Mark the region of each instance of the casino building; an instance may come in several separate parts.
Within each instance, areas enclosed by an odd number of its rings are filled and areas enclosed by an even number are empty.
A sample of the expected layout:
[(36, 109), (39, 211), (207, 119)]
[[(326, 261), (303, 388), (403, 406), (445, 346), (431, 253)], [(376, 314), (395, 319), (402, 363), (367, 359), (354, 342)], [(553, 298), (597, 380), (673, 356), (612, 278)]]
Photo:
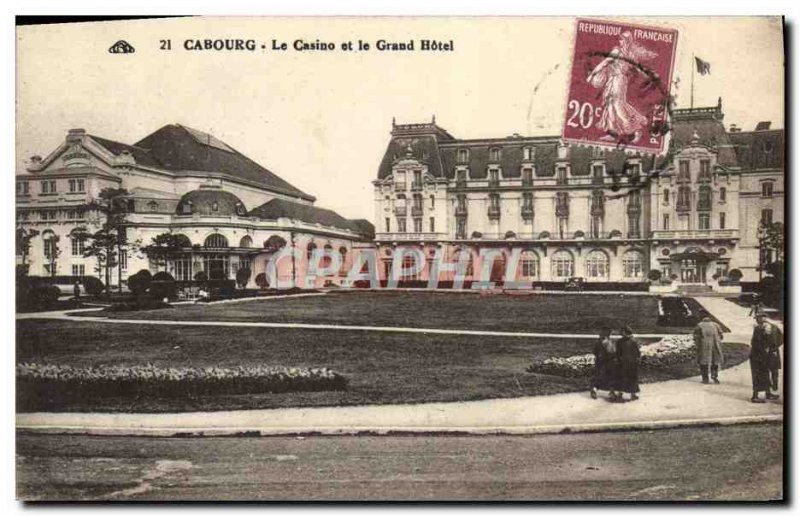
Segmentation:
[[(89, 134), (82, 129), (70, 129), (63, 142), (44, 159), (34, 155), (25, 171), (16, 174), (16, 200), (17, 232), (37, 231), (24, 258), (32, 275), (104, 276), (95, 259), (83, 257), (84, 245), (76, 236), (77, 231), (93, 232), (100, 228), (101, 218), (98, 213), (79, 210), (106, 188), (123, 188), (127, 190), (127, 240), (147, 246), (156, 235), (170, 232), (185, 243), (181, 251), (166, 264), (166, 269), (178, 280), (191, 280), (201, 270), (210, 278), (234, 279), (239, 268), (251, 269), (249, 285), (254, 286), (256, 275), (265, 271), (268, 258), (281, 247), (292, 245), (305, 251), (310, 257), (317, 248), (338, 253), (342, 259), (342, 273), (330, 281), (339, 283), (353, 259), (354, 250), (362, 246), (370, 247), (373, 231), (371, 223), (363, 220), (349, 220), (332, 211), (314, 205), (315, 198), (297, 188), (212, 135), (174, 123), (161, 128), (132, 145)], [(112, 283), (125, 282), (128, 276), (142, 269), (155, 271), (160, 268), (132, 247), (119, 256), (120, 266), (112, 272)], [(278, 269), (278, 279), (288, 281), (303, 274), (308, 262), (302, 257), (282, 261)], [(23, 261), (22, 250), (17, 248), (17, 262)]]
[[(391, 137), (374, 182), (376, 241), (382, 279), (390, 276), (397, 247), (417, 248), (429, 263), (410, 279), (427, 280), (432, 257), (440, 253), (453, 263), (465, 252), (467, 280), (475, 278), (479, 271), (490, 271), (491, 280), (513, 279), (536, 286), (578, 277), (600, 289), (605, 283), (644, 283), (651, 268), (661, 271), (663, 278), (674, 278), (671, 288), (726, 289), (717, 282), (735, 268), (743, 272), (742, 282), (759, 281), (758, 221), (783, 221), (784, 173), (784, 131), (762, 121), (752, 132), (723, 126), (722, 100), (714, 107), (676, 110), (673, 114), (670, 145), (667, 157), (563, 143), (558, 136), (459, 139), (435, 123), (392, 124)], [(417, 258), (403, 255), (404, 267), (410, 267)], [(493, 262), (482, 263), (481, 253)]]

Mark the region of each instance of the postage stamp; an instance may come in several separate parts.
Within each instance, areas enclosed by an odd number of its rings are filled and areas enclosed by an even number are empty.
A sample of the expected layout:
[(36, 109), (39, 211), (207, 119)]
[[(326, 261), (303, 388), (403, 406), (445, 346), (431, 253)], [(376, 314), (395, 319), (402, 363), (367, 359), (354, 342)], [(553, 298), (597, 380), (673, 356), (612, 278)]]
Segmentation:
[(572, 66), (569, 77), (569, 92), (563, 124), (564, 140), (608, 146), (619, 146), (652, 152), (663, 152), (670, 96), (670, 88), (678, 36), (677, 30), (586, 19), (577, 19)]

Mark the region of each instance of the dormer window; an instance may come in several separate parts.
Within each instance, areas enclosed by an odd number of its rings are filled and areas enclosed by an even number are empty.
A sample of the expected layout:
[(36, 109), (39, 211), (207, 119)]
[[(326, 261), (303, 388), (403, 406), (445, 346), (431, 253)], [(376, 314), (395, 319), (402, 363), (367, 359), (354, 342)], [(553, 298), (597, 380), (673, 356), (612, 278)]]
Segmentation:
[(491, 149), (490, 150), (490, 161), (494, 163), (499, 163), (499, 162), (501, 158), (501, 150), (498, 148), (493, 148)]
[(523, 160), (526, 161), (532, 161), (534, 158), (534, 148), (532, 147), (524, 147), (523, 150)]
[(457, 155), (458, 163), (464, 164), (469, 162), (469, 150), (467, 149), (462, 148), (457, 151)]
[(762, 194), (761, 195), (762, 197), (767, 198), (773, 197), (773, 189), (774, 185), (772, 181), (764, 181), (761, 185)]

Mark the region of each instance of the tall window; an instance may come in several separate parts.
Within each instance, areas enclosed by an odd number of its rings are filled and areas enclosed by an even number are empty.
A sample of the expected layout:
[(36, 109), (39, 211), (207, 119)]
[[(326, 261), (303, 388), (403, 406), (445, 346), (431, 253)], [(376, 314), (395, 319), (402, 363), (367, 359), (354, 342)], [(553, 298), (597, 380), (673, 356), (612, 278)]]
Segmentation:
[(456, 219), (456, 239), (466, 239), (466, 219), (460, 217)]
[(668, 188), (664, 188), (666, 189), (663, 189), (662, 197), (663, 203), (665, 206), (669, 205), (670, 197), (670, 191)]
[(69, 192), (72, 193), (84, 192), (85, 188), (84, 187), (84, 179), (69, 179), (68, 184)]
[(391, 232), (390, 219), (391, 218), (387, 217), (385, 219), (385, 231), (388, 232), (386, 233)]
[(698, 190), (698, 197), (697, 210), (711, 210), (712, 194), (712, 190), (710, 185), (701, 185)]
[(463, 187), (466, 185), (467, 177), (467, 171), (463, 169), (459, 169), (461, 170), (457, 170), (456, 175), (457, 186), (459, 187)]
[(772, 197), (773, 195), (773, 182), (771, 181), (765, 181), (761, 183), (762, 191), (762, 192), (761, 196), (767, 198)]
[(420, 217), (414, 217), (413, 220), (414, 232), (417, 233), (421, 233), (422, 231), (422, 218)]
[(499, 170), (495, 169), (491, 169), (489, 172), (489, 180), (490, 186), (497, 186), (499, 183)]
[(594, 250), (586, 255), (586, 276), (590, 278), (607, 278), (609, 271), (609, 260), (607, 255), (603, 252), (599, 250)]
[(563, 166), (558, 166), (557, 169), (557, 184), (562, 185), (567, 184), (567, 167)]
[(705, 159), (700, 161), (700, 169), (699, 180), (711, 180), (711, 174), (710, 161)]
[(625, 278), (641, 278), (644, 274), (644, 257), (642, 253), (631, 249), (623, 254), (623, 274)]
[(402, 266), (403, 271), (402, 274), (402, 279), (409, 280), (419, 280), (419, 271), (417, 270), (415, 257), (411, 255), (406, 255), (403, 257)]
[(522, 172), (522, 180), (523, 186), (532, 186), (533, 182), (533, 173), (532, 169), (528, 168), (524, 168)]
[(724, 212), (720, 212), (719, 215), (719, 229), (725, 229), (726, 223), (726, 213)]
[(85, 265), (83, 264), (72, 264), (71, 268), (72, 276), (84, 276), (85, 274)]
[(771, 209), (762, 209), (761, 212), (761, 221), (762, 223), (767, 225), (772, 224), (773, 216), (773, 210)]
[(346, 261), (347, 255), (347, 249), (344, 247), (340, 247), (339, 251), (340, 257), (340, 276), (344, 276), (348, 273), (348, 269)]
[(687, 160), (679, 160), (679, 170), (678, 181), (690, 181), (691, 179), (690, 171), (689, 166), (690, 162)]
[(41, 182), (41, 194), (53, 194), (57, 193), (56, 182), (55, 180), (45, 180)]
[(175, 279), (179, 281), (187, 281), (192, 280), (192, 262), (190, 257), (180, 257), (172, 261), (172, 274)]
[(430, 217), (429, 220), (429, 232), (434, 233), (435, 231), (435, 217)]
[(220, 234), (215, 233), (207, 237), (204, 242), (204, 247), (209, 248), (228, 248), (228, 242), (227, 238)]
[(407, 222), (405, 218), (397, 218), (397, 231), (401, 233), (403, 233), (407, 232)]
[(29, 183), (26, 181), (20, 181), (16, 183), (16, 194), (19, 195), (29, 195)]
[(555, 278), (568, 278), (574, 275), (574, 260), (572, 254), (568, 251), (562, 250), (554, 253), (551, 259), (552, 275)]
[(710, 213), (698, 213), (698, 229), (702, 230), (706, 230), (710, 229)]
[(677, 205), (679, 209), (691, 209), (691, 188), (688, 186), (682, 186), (678, 188), (678, 192)]
[(55, 256), (57, 247), (57, 237), (53, 232), (48, 230), (42, 234), (43, 242), (43, 249), (44, 257), (49, 260)]
[(251, 237), (247, 235), (240, 239), (239, 247), (244, 248), (248, 248), (253, 247), (253, 241)]
[(592, 166), (592, 175), (595, 182), (601, 182), (603, 181), (604, 169), (603, 165), (599, 164), (597, 164)]
[(665, 230), (669, 230), (670, 228), (670, 218), (669, 214), (663, 214), (662, 219), (662, 229)]
[(434, 209), (435, 207), (435, 197), (436, 196), (432, 195), (429, 197), (430, 201), (430, 209)]
[(467, 163), (469, 159), (469, 150), (467, 149), (459, 149), (458, 152), (458, 162), (464, 164), (462, 163)]
[(722, 204), (726, 202), (726, 197), (727, 191), (725, 187), (721, 187), (719, 190), (719, 200)]
[(71, 254), (74, 256), (83, 256), (85, 248), (85, 244), (84, 240), (80, 238), (75, 235), (71, 236)]
[(568, 221), (567, 217), (559, 217), (557, 222), (558, 224), (557, 232), (560, 239), (564, 239), (568, 231)]
[(628, 236), (631, 238), (639, 238), (641, 234), (640, 221), (640, 213), (628, 213)]
[(520, 273), (522, 278), (538, 278), (539, 276), (540, 263), (538, 255), (532, 251), (524, 251), (520, 258)]
[(314, 253), (317, 248), (316, 244), (312, 242), (307, 245), (307, 259), (309, 262), (312, 258)]
[(591, 216), (590, 227), (590, 237), (596, 239), (600, 238), (601, 233), (602, 229), (602, 217), (598, 215)]
[(490, 149), (490, 161), (494, 163), (499, 163), (501, 156), (501, 150), (498, 148), (494, 148)]

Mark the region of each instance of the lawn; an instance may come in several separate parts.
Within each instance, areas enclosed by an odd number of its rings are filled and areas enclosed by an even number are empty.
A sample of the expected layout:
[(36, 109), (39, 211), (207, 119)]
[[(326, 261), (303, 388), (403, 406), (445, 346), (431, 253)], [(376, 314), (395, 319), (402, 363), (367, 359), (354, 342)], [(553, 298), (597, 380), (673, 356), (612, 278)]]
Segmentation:
[(655, 297), (618, 294), (598, 295), (503, 295), (493, 294), (414, 292), (393, 291), (389, 292), (336, 292), (325, 295), (227, 304), (181, 306), (163, 309), (114, 314), (113, 317), (129, 319), (243, 321), (326, 324), (483, 330), (519, 332), (572, 333), (595, 333), (604, 324), (617, 329), (623, 324), (629, 325), (638, 333), (687, 333), (691, 328), (669, 328), (658, 325), (658, 302)]
[[(584, 390), (588, 380), (526, 373), (525, 369), (531, 362), (554, 356), (565, 356), (589, 352), (592, 340), (417, 334), (382, 332), (177, 326), (119, 325), (81, 321), (19, 320), (17, 324), (17, 361), (81, 366), (118, 364), (130, 365), (151, 363), (160, 366), (209, 366), (268, 365), (302, 367), (330, 367), (350, 380), (348, 391), (342, 391), (156, 398), (95, 398), (75, 401), (63, 406), (34, 406), (23, 402), (24, 393), (18, 393), (18, 410), (103, 411), (157, 412), (367, 404), (409, 403), (504, 398)], [(641, 372), (644, 382), (698, 374), (691, 360), (665, 370)], [(744, 361), (748, 349), (745, 345), (726, 344), (730, 365)]]

